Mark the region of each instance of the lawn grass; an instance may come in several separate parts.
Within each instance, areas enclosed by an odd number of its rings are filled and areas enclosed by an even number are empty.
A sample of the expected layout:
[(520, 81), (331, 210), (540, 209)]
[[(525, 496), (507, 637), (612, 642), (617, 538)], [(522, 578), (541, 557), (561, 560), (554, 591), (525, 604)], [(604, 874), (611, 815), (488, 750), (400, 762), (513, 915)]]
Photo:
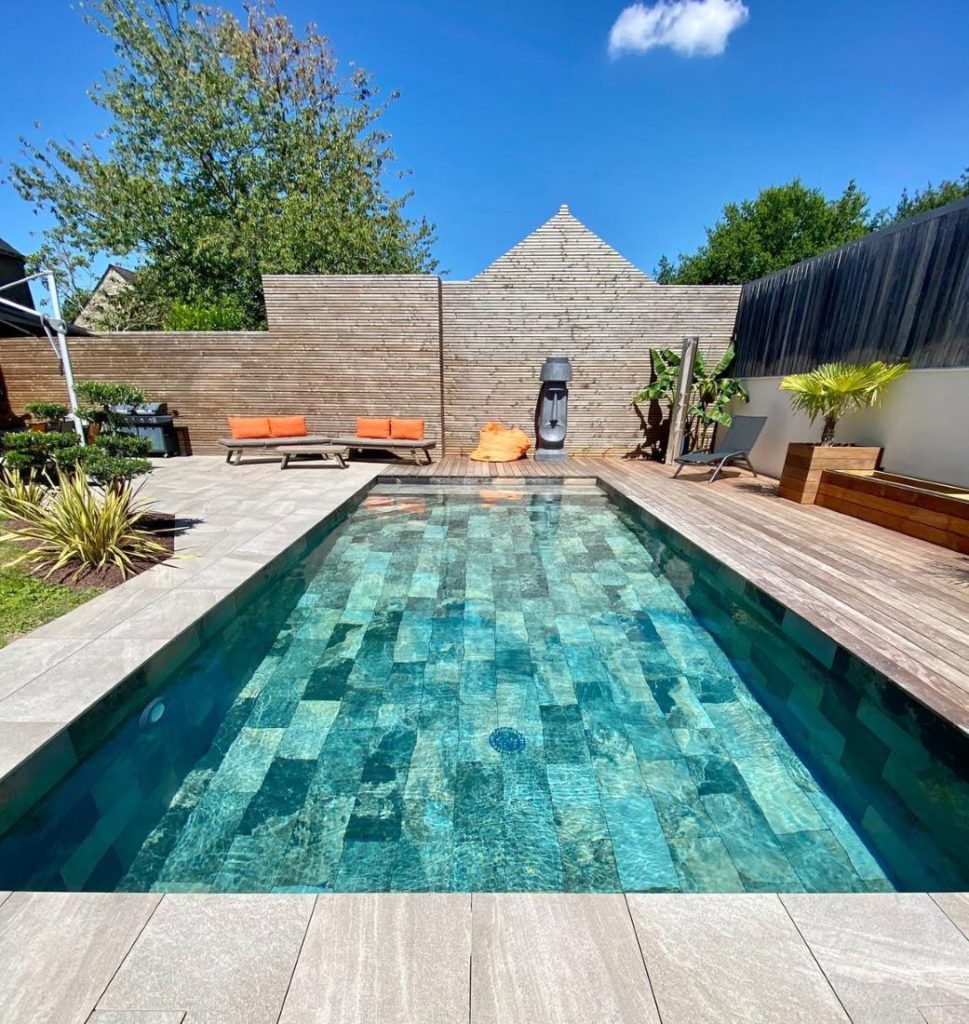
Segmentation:
[(59, 584), (49, 583), (33, 578), (16, 567), (0, 568), (0, 648), (18, 635), (54, 619), (98, 594), (100, 590), (92, 588), (80, 590)]

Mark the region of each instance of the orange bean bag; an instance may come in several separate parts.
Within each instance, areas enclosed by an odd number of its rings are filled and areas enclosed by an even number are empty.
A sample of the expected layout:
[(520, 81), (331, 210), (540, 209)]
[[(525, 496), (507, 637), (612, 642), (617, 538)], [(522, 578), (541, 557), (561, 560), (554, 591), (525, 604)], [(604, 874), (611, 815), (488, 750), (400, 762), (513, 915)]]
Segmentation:
[(489, 422), (479, 431), (479, 446), (469, 456), (470, 460), (486, 462), (508, 462), (524, 458), (531, 445), (529, 438), (520, 429), (506, 427), (496, 422)]

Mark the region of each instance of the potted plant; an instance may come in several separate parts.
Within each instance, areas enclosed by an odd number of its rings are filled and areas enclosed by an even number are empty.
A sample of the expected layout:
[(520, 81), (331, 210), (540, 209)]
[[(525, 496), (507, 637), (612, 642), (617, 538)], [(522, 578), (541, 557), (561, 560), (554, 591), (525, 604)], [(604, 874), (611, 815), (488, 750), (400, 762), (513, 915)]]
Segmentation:
[(83, 381), (77, 383), (75, 388), (78, 398), (83, 404), (81, 415), (87, 425), (87, 438), (90, 443), (103, 431), (109, 432), (124, 422), (128, 411), (134, 406), (145, 400), (145, 393), (135, 386), (121, 383), (94, 381)]
[(62, 403), (38, 401), (26, 403), (26, 410), (32, 420), (30, 430), (37, 432), (44, 432), (48, 430), (59, 431), (64, 430), (64, 421), (68, 413), (68, 407)]
[(791, 443), (788, 448), (778, 492), (780, 496), (804, 504), (814, 503), (823, 469), (875, 470), (879, 463), (883, 448), (838, 444), (835, 439), (837, 423), (846, 413), (871, 407), (880, 402), (888, 386), (907, 370), (908, 363), (888, 364), (875, 360), (868, 364), (829, 363), (821, 365), (810, 372), (786, 376), (780, 385), (780, 389), (790, 393), (792, 409), (808, 414), (812, 424), (820, 417), (823, 421), (820, 443)]

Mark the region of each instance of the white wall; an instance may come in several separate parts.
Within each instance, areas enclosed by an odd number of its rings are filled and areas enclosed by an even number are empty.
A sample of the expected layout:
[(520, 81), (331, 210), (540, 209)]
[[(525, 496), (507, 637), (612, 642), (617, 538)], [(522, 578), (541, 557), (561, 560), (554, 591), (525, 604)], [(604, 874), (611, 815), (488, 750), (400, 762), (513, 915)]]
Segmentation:
[[(838, 425), (837, 440), (885, 447), (882, 467), (886, 470), (969, 487), (969, 368), (911, 370), (891, 386), (882, 406), (847, 416)], [(738, 403), (732, 409), (733, 413), (768, 416), (768, 420), (752, 454), (752, 461), (758, 471), (774, 477), (780, 476), (788, 443), (819, 440), (821, 421), (811, 425), (805, 415), (792, 413), (787, 394), (779, 390), (780, 377), (763, 377), (746, 380), (751, 400), (749, 404)]]

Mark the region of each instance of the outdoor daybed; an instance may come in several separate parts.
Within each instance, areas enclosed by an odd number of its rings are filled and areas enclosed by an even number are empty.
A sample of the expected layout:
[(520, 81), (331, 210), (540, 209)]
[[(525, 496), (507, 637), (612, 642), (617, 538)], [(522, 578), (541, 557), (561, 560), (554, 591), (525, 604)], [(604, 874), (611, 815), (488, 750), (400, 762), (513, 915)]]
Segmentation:
[(307, 433), (305, 416), (277, 416), (273, 417), (228, 417), (231, 438), (220, 438), (218, 443), (227, 449), (226, 463), (232, 464), (235, 454), (235, 465), (240, 465), (243, 452), (271, 453), (282, 446), (309, 445), (325, 445), (330, 443), (328, 438)]
[(436, 447), (436, 441), (425, 439), (424, 434), (424, 419), (383, 418), (370, 418), (362, 417), (357, 419), (357, 430), (354, 436), (343, 435), (327, 437), (328, 443), (345, 446), (351, 450), (377, 449), (391, 451), (400, 450), (413, 452), (416, 462), (421, 463), (420, 453), (423, 452), (425, 464), (431, 464), (430, 449)]
[(412, 451), (418, 464), (423, 451), (425, 464), (431, 464), (430, 450), (436, 447), (436, 441), (424, 438), (424, 419), (372, 418), (357, 418), (357, 435), (312, 435), (307, 432), (305, 416), (280, 416), (276, 417), (229, 417), (231, 437), (219, 439), (219, 444), (227, 449), (226, 463), (240, 465), (243, 452), (274, 453), (281, 447), (302, 446), (335, 446), (352, 450), (376, 449), (391, 451)]

